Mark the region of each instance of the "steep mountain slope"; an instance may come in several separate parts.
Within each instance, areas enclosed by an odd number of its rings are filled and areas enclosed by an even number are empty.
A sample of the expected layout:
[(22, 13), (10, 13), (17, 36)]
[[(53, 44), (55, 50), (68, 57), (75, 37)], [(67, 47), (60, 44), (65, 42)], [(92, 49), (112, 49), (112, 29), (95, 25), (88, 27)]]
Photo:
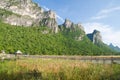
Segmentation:
[[(69, 32), (61, 32), (54, 34), (55, 33), (44, 34), (43, 31), (46, 30), (50, 31), (51, 30), (46, 27), (29, 27), (15, 26), (11, 26), (11, 25), (0, 22), (0, 45), (0, 50), (4, 50), (8, 52), (9, 53), (13, 53), (17, 51), (17, 50), (21, 50), (23, 53), (36, 54), (49, 54), (69, 55), (98, 55), (105, 54), (111, 51), (108, 51), (110, 50), (100, 48), (95, 45), (85, 36), (80, 40), (79, 41), (74, 39), (74, 37), (79, 33)], [(81, 33), (78, 35), (82, 35), (85, 33)], [(80, 30), (79, 32), (81, 32)]]
[(100, 32), (101, 31), (95, 30), (94, 29), (93, 33), (87, 34), (88, 37), (94, 44), (98, 45), (103, 43), (102, 40), (102, 38)]
[(86, 36), (84, 29), (82, 25), (78, 23), (79, 24), (75, 24), (71, 21), (67, 19), (65, 19), (65, 22), (61, 25), (59, 25), (59, 28), (61, 32), (68, 33), (75, 33), (70, 35), (74, 37), (72, 38), (79, 41), (82, 40), (83, 37)]
[(91, 41), (92, 43), (96, 45), (103, 50), (105, 50), (105, 49), (110, 51), (113, 52), (115, 51), (111, 49), (107, 44), (103, 43), (101, 33), (100, 35), (100, 31), (96, 30), (94, 30), (93, 33), (87, 34), (87, 36)]
[(117, 46), (115, 46), (111, 43), (109, 46), (110, 48), (118, 52), (120, 52), (120, 48)]
[(52, 10), (48, 11), (45, 11), (40, 7), (36, 4), (31, 1), (33, 0), (3, 0), (1, 1), (0, 2), (0, 8), (4, 10), (8, 11), (12, 13), (13, 13), (15, 14), (11, 14), (6, 16), (3, 14), (4, 15), (0, 15), (2, 20), (6, 23), (8, 23), (12, 25), (23, 26), (44, 26), (44, 25), (50, 28), (52, 31), (53, 32), (57, 33), (58, 31), (58, 27), (56, 19), (56, 15), (55, 12), (51, 11)]
[[(63, 24), (58, 26), (56, 19), (56, 14), (52, 11), (45, 11), (40, 7), (36, 4), (34, 3), (30, 0), (2, 0), (0, 3), (0, 50), (4, 50), (8, 52), (9, 53), (13, 53), (17, 51), (18, 50), (20, 50), (25, 53), (34, 54), (47, 54), (51, 55), (55, 54), (64, 55), (96, 55), (111, 54), (112, 50), (102, 43), (102, 40), (100, 40), (101, 37), (97, 31), (94, 31), (95, 36), (92, 36), (93, 43), (89, 40), (85, 33), (83, 26), (80, 23), (76, 24), (71, 21), (67, 19), (65, 21)], [(92, 44), (95, 43), (96, 45)]]

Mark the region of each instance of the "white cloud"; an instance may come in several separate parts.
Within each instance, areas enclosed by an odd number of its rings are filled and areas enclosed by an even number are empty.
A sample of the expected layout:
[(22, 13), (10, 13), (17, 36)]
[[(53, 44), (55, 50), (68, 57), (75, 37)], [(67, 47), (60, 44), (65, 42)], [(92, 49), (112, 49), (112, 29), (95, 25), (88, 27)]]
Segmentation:
[(120, 34), (120, 31), (115, 31), (111, 26), (102, 24), (100, 23), (86, 23), (84, 24), (83, 24), (85, 28), (85, 30), (88, 34), (89, 33), (93, 32), (94, 29), (96, 29), (100, 31), (102, 36), (103, 41), (108, 44), (113, 43), (115, 45), (119, 46), (120, 48), (120, 36), (119, 38)]
[(64, 19), (58, 15), (56, 15), (57, 18), (63, 22), (64, 22)]
[[(56, 15), (56, 16), (60, 21), (64, 22), (64, 19), (57, 14)], [(50, 9), (45, 6), (42, 6), (45, 11), (49, 11)]]
[(45, 6), (42, 6), (45, 11), (49, 11), (50, 9)]
[(97, 13), (97, 15), (92, 17), (91, 19), (94, 20), (102, 19), (107, 17), (113, 12), (120, 11), (120, 6), (116, 6), (118, 7), (107, 8), (102, 10)]
[(102, 19), (108, 16), (106, 15), (98, 15), (100, 16), (95, 16), (90, 19), (95, 20), (97, 20)]
[(100, 15), (101, 13), (101, 15), (110, 13), (115, 11), (119, 11), (120, 10), (120, 6), (116, 7), (114, 7), (106, 9), (101, 10), (98, 14)]
[[(57, 14), (56, 14), (57, 19), (59, 19), (62, 23), (64, 22), (64, 19)], [(43, 5), (41, 6), (45, 11), (49, 11), (50, 9), (47, 7)], [(39, 3), (40, 3), (40, 0), (36, 0), (38, 2), (38, 5), (40, 7), (40, 4)], [(34, 0), (35, 1), (35, 0)]]

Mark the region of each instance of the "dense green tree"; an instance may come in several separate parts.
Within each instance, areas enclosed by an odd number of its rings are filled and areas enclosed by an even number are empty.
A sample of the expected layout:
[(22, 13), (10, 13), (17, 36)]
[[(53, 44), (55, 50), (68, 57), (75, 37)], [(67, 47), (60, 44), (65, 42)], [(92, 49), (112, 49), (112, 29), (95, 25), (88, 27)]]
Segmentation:
[[(2, 23), (2, 20), (0, 23), (0, 50), (4, 50), (8, 53), (13, 53), (17, 51), (17, 50), (21, 50), (24, 54), (34, 54), (55, 55), (100, 55), (108, 53), (111, 53), (111, 50), (105, 46), (103, 46), (99, 47), (93, 44), (87, 37), (88, 36), (84, 36), (82, 40), (81, 41), (75, 40), (76, 35), (77, 37), (81, 35), (85, 35), (85, 34), (82, 30), (72, 31), (62, 31), (56, 34), (50, 32), (50, 30), (46, 27), (29, 27), (13, 26), (8, 24)], [(46, 34), (41, 33), (45, 30), (46, 30), (50, 33)]]

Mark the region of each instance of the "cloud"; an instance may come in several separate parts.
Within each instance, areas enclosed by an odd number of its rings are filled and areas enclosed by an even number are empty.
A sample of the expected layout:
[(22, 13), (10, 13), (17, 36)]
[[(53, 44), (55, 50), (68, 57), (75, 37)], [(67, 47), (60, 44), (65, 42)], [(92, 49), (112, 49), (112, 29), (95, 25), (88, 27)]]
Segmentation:
[(119, 11), (120, 10), (120, 6), (116, 7), (113, 7), (108, 9), (104, 9), (99, 12), (98, 14), (101, 15), (110, 13), (115, 11)]
[(120, 36), (119, 38), (120, 34), (120, 31), (117, 31), (112, 28), (112, 26), (99, 23), (86, 23), (82, 25), (85, 27), (85, 31), (88, 33), (94, 32), (92, 31), (95, 29), (96, 29), (100, 31), (102, 36), (103, 42), (108, 43), (106, 44), (114, 43), (112, 44), (116, 45), (120, 47)]
[[(41, 6), (45, 11), (49, 11), (50, 9), (47, 7), (43, 5), (40, 5), (40, 0), (34, 0), (32, 1), (36, 1), (40, 8)], [(61, 21), (63, 24), (64, 20), (61, 16), (60, 17), (57, 13), (56, 15), (57, 19)]]
[(91, 17), (92, 20), (97, 20), (102, 19), (108, 17), (109, 17), (109, 15), (113, 12), (120, 11), (120, 6), (116, 6), (118, 7), (107, 8), (102, 10), (98, 12), (96, 16)]
[[(60, 21), (64, 22), (64, 19), (57, 14), (56, 15), (56, 16)], [(42, 6), (45, 11), (49, 11), (50, 9), (45, 6)]]
[(102, 19), (108, 16), (106, 15), (100, 15), (98, 16), (93, 17), (90, 19), (94, 20), (97, 20)]
[(42, 6), (45, 11), (49, 11), (50, 9), (45, 6)]
[(57, 18), (63, 22), (64, 22), (64, 19), (58, 15), (56, 15)]

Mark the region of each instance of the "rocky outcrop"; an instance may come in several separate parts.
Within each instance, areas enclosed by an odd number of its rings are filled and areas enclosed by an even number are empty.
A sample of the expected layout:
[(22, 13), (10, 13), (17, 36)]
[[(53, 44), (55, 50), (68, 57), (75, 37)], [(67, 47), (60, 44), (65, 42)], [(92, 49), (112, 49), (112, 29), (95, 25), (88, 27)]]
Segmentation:
[[(1, 16), (0, 14), (0, 18), (3, 19), (4, 22), (7, 23), (11, 24), (12, 25), (23, 26), (27, 27), (32, 26), (45, 26), (49, 28), (50, 30), (51, 28), (51, 32), (58, 33), (58, 32), (60, 28), (62, 32), (65, 29), (71, 31), (69, 32), (74, 32), (79, 30), (84, 32), (84, 29), (80, 23), (76, 24), (75, 24), (69, 20), (67, 19), (65, 19), (65, 22), (60, 26), (64, 26), (59, 28), (59, 26), (58, 28), (56, 13), (53, 11), (52, 10), (46, 11), (43, 10), (42, 7), (38, 6), (37, 4), (32, 2), (32, 0), (1, 0), (0, 3), (0, 9), (2, 9), (10, 12), (13, 14), (5, 16), (3, 15)], [(81, 37), (78, 38), (77, 36), (77, 39), (81, 39)]]
[(26, 16), (23, 16), (25, 17), (21, 16), (19, 17), (15, 15), (12, 15), (4, 19), (5, 22), (10, 24), (13, 25), (24, 26), (28, 27), (26, 26), (32, 26), (32, 25), (34, 21), (34, 19), (33, 21), (30, 17)]
[(83, 27), (80, 23), (76, 24), (71, 21), (67, 19), (65, 19), (65, 22), (61, 25), (59, 27), (61, 31), (70, 32), (71, 32), (75, 35), (72, 35), (75, 40), (80, 41), (82, 40), (85, 35), (85, 32)]
[(42, 8), (41, 7), (37, 7), (39, 6), (31, 1), (33, 0), (2, 0), (0, 3), (0, 8), (10, 11), (17, 14), (22, 15), (22, 16), (27, 15), (34, 19), (41, 19), (42, 17), (42, 13), (44, 12)]
[(48, 11), (45, 11), (40, 7), (36, 4), (31, 1), (33, 0), (1, 0), (0, 3), (0, 8), (8, 11), (12, 12), (13, 14), (3, 18), (4, 22), (8, 23), (12, 25), (25, 26), (41, 26), (39, 25), (45, 26), (51, 29), (53, 33), (54, 32), (57, 33), (58, 31), (58, 25), (57, 23), (56, 16), (55, 12), (51, 11), (52, 10)]
[(84, 31), (84, 27), (80, 24), (82, 23), (77, 23), (75, 26), (79, 29), (83, 31)]
[(65, 23), (64, 21), (63, 26), (66, 28), (73, 28), (73, 22), (69, 21), (71, 20), (65, 19)]
[(101, 31), (95, 30), (94, 29), (93, 33), (87, 34), (88, 38), (95, 44), (98, 44), (102, 42), (102, 38), (100, 32)]
[(120, 52), (120, 48), (118, 46), (114, 46), (111, 42), (109, 45), (109, 46), (111, 49), (117, 52)]
[(58, 26), (56, 18), (56, 16), (55, 12), (54, 12), (50, 10), (46, 12), (44, 12), (44, 17), (41, 22), (40, 21), (41, 26), (47, 26), (51, 29), (53, 30), (51, 31), (57, 33), (58, 31)]
[(80, 23), (76, 24), (75, 24), (71, 21), (67, 19), (65, 19), (65, 21), (62, 25), (61, 27), (68, 29), (70, 29), (70, 31), (73, 31), (80, 30), (84, 31), (84, 29), (82, 25)]

